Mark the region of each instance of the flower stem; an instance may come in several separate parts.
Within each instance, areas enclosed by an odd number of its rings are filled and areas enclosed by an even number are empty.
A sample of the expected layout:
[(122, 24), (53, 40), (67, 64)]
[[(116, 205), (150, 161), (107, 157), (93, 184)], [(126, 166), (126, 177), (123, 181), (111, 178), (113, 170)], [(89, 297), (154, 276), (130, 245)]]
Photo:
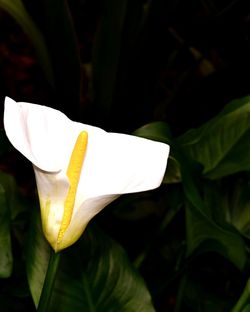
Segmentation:
[(52, 249), (51, 252), (47, 270), (42, 290), (37, 310), (39, 312), (47, 312), (49, 311), (49, 307), (51, 295), (53, 290), (55, 280), (60, 258), (60, 253), (55, 253)]

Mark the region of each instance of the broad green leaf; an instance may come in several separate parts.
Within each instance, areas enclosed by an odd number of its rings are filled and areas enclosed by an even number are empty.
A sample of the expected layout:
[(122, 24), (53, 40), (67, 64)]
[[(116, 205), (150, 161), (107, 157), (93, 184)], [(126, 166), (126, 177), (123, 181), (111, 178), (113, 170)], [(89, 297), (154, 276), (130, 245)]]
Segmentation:
[(208, 177), (212, 179), (220, 178), (240, 171), (250, 170), (250, 96), (243, 99), (229, 103), (221, 113), (213, 119), (198, 129), (190, 131), (179, 138), (177, 138), (176, 143), (182, 146), (190, 157), (202, 164), (204, 168), (203, 173)]
[(250, 96), (248, 96), (241, 98), (232, 100), (232, 101), (227, 104), (221, 112), (222, 113), (219, 113), (217, 117), (216, 117), (213, 119), (220, 118), (222, 116), (232, 112), (235, 111), (235, 110), (245, 106), (246, 104), (250, 102)]
[(209, 125), (218, 121), (221, 117), (238, 109), (245, 106), (246, 104), (250, 102), (250, 96), (234, 100), (228, 103), (220, 113), (209, 121), (197, 129), (192, 129), (188, 131), (179, 137), (178, 137), (176, 141), (182, 146), (191, 145), (197, 143), (200, 139), (205, 128), (209, 126)]
[(11, 236), (10, 232), (11, 228), (11, 211), (12, 199), (14, 191), (15, 185), (14, 179), (10, 175), (0, 172), (0, 278), (6, 278), (10, 276), (12, 271), (13, 261), (12, 251), (11, 244)]
[(247, 258), (244, 242), (239, 233), (225, 223), (223, 224), (219, 224), (214, 220), (211, 208), (205, 202), (201, 196), (199, 191), (204, 182), (199, 179), (199, 172), (191, 161), (180, 152), (177, 154), (181, 167), (181, 172), (184, 191), (187, 198), (186, 211), (186, 222), (187, 244), (187, 256), (190, 256), (194, 252), (204, 243), (214, 241), (214, 244), (209, 245), (212, 247), (210, 251), (218, 252), (235, 264), (235, 266), (242, 270), (246, 264)]
[[(49, 310), (54, 312), (89, 311), (111, 311), (143, 312), (154, 311), (150, 296), (142, 279), (132, 266), (129, 261), (125, 253), (120, 246), (102, 232), (89, 226), (85, 232), (81, 240), (61, 254), (61, 259)], [(38, 305), (49, 256), (50, 248), (45, 240), (41, 231), (40, 218), (37, 216), (32, 218), (32, 227), (27, 248), (27, 270), (29, 283), (34, 302)]]
[(164, 176), (163, 183), (164, 183), (168, 184), (181, 182), (181, 174), (180, 165), (178, 161), (171, 155), (170, 154), (168, 161), (167, 168)]
[(44, 38), (42, 34), (28, 13), (21, 0), (0, 0), (0, 8), (4, 10), (10, 14), (21, 27), (26, 34), (30, 39), (33, 45), (37, 55), (39, 61), (47, 79), (53, 85), (53, 75), (50, 60)]
[(247, 305), (247, 307), (246, 305), (242, 311), (243, 312), (250, 312), (250, 304)]
[(238, 269), (243, 270), (246, 264), (247, 258), (245, 246), (244, 241), (239, 233), (227, 227), (223, 227), (218, 225), (212, 220), (203, 215), (199, 210), (189, 205), (186, 210), (186, 220), (187, 242), (187, 255), (189, 256), (199, 248), (203, 245), (206, 245), (206, 251), (212, 251), (216, 252), (220, 254), (235, 264)]
[(163, 142), (169, 144), (171, 139), (171, 135), (170, 130), (168, 126), (165, 122), (154, 122), (147, 124), (137, 129), (133, 132), (133, 135), (146, 138), (157, 141)]
[(246, 181), (242, 182), (236, 179), (233, 187), (228, 187), (225, 194), (221, 194), (222, 200), (221, 198), (221, 203), (223, 211), (225, 215), (227, 222), (231, 224), (243, 235), (250, 240), (250, 185)]

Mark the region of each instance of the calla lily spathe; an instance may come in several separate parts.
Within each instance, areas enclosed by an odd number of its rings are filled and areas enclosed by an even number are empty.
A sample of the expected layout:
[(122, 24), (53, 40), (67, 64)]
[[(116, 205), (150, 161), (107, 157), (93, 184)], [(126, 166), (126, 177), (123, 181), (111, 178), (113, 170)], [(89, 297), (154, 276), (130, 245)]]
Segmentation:
[(161, 184), (166, 168), (169, 151), (169, 145), (125, 134), (109, 133), (99, 128), (72, 121), (59, 111), (45, 106), (21, 102), (16, 102), (6, 96), (4, 115), (4, 125), (7, 136), (14, 147), (22, 153), (33, 164), (37, 185), (40, 203), (43, 230), (48, 241), (56, 252), (71, 245), (81, 236), (89, 221), (108, 204), (122, 194), (145, 191), (156, 188)]

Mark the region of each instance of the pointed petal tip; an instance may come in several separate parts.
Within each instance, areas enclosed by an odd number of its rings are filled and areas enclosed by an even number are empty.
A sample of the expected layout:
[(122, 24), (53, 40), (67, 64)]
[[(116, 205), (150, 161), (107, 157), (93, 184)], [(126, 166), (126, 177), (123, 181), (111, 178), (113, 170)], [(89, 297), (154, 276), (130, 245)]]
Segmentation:
[(57, 113), (49, 107), (23, 102), (17, 102), (7, 96), (4, 98), (4, 129), (9, 140), (13, 146), (38, 168), (44, 171), (51, 172), (59, 172), (61, 169), (60, 161), (55, 160), (54, 154), (58, 153), (58, 148), (55, 147), (55, 144), (46, 144), (51, 141), (51, 137), (47, 135), (47, 128), (50, 121), (50, 116), (52, 111), (53, 117)]
[(5, 96), (4, 102), (5, 104), (12, 103), (16, 103), (14, 100), (7, 96)]

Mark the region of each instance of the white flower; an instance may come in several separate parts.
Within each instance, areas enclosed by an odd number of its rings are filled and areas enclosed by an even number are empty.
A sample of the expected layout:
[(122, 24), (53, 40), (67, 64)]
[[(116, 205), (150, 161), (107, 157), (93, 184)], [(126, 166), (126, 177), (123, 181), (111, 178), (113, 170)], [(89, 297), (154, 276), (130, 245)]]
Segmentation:
[(62, 113), (54, 109), (44, 106), (22, 102), (18, 103), (7, 97), (5, 98), (4, 125), (6, 133), (12, 145), (33, 163), (40, 203), (43, 229), (47, 239), (56, 252), (71, 245), (80, 237), (90, 220), (107, 205), (121, 194), (144, 191), (154, 189), (160, 185), (165, 172), (169, 151), (169, 145), (129, 135), (106, 132), (99, 128), (71, 121)]

